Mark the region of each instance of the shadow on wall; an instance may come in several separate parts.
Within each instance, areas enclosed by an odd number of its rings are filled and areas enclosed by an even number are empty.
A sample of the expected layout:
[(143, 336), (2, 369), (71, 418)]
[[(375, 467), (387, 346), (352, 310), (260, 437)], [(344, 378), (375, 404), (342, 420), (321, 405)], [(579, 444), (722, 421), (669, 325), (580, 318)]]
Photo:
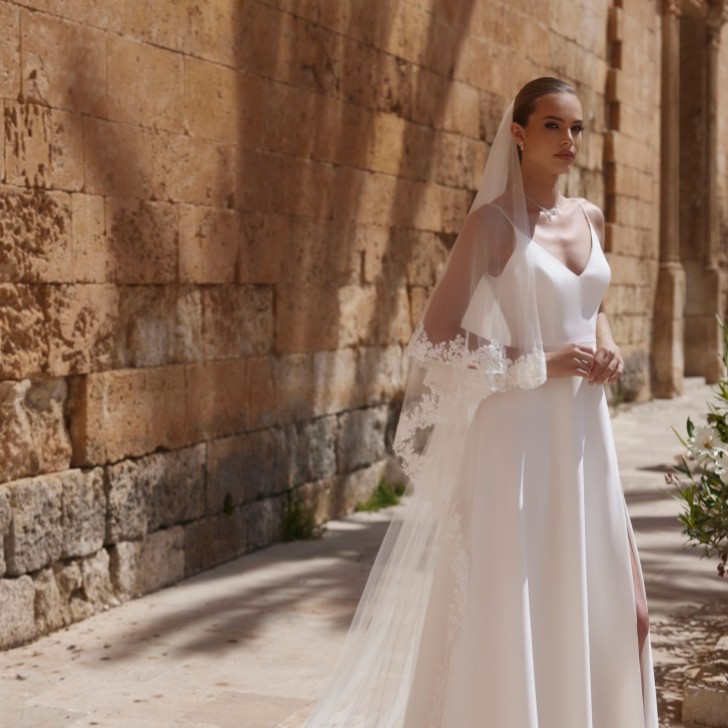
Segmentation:
[[(236, 9), (238, 67), (243, 70), (239, 86), (240, 130), (236, 204), (241, 212), (247, 282), (275, 285), (275, 352), (280, 360), (277, 406), (291, 407), (292, 371), (310, 354), (311, 410), (289, 414), (314, 416), (390, 399), (401, 384), (398, 349), (410, 338), (412, 319), (407, 273), (418, 244), (428, 270), (415, 281), (423, 288), (434, 283), (436, 263), (443, 257), (441, 237), (450, 243), (466, 212), (472, 175), (467, 167), (462, 179), (435, 179), (436, 148), (446, 136), (441, 131), (451, 86), (449, 80), (463, 43), (474, 0), (457, 3), (457, 9), (437, 7), (432, 14), (419, 14), (429, 25), (404, 29), (406, 3), (310, 3), (299, 0), (281, 0), (275, 3), (247, 2)], [(398, 56), (407, 31), (424, 35), (420, 54), (428, 70)], [(263, 412), (255, 426), (271, 424)], [(391, 385), (377, 385), (382, 372)]]

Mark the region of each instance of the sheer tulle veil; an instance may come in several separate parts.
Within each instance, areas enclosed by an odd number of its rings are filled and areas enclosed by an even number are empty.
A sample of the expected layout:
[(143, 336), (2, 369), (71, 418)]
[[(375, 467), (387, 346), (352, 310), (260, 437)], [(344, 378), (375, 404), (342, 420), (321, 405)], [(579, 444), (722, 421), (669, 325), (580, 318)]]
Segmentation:
[(389, 526), (348, 633), (332, 680), (305, 723), (305, 728), (409, 728), (407, 714), (413, 676), (417, 667), (423, 626), (435, 573), (438, 588), (450, 590), (441, 638), (445, 655), (458, 633), (470, 561), (461, 524), (470, 498), (457, 474), (465, 435), (478, 404), (490, 394), (516, 388), (535, 388), (547, 379), (535, 295), (534, 272), (525, 248), (532, 242), (517, 148), (510, 132), (514, 103), (509, 104), (489, 152), (481, 185), (407, 349), (410, 369), (394, 447), (409, 480), (406, 503)]

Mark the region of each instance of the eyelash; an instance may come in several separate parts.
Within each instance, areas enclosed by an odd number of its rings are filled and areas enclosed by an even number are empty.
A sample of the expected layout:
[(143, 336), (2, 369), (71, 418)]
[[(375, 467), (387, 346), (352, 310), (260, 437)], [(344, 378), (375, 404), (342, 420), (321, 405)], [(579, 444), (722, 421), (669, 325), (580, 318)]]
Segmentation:
[[(574, 126), (576, 127), (572, 127), (572, 131), (576, 132), (577, 133), (581, 133), (585, 130), (583, 126)], [(552, 122), (546, 124), (546, 128), (553, 129), (553, 128), (557, 129), (559, 128), (557, 124)]]

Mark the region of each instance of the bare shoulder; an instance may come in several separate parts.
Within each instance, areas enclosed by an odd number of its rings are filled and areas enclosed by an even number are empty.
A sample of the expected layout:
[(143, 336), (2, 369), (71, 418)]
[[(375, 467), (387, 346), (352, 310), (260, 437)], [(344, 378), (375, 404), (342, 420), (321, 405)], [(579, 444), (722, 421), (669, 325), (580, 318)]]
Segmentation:
[(585, 198), (573, 198), (583, 207), (598, 236), (603, 248), (605, 244), (605, 218), (601, 209), (595, 204)]
[(504, 268), (514, 249), (514, 230), (507, 211), (493, 201), (476, 209), (468, 216), (461, 236), (479, 248), (477, 255), (491, 275), (498, 275)]
[(478, 228), (482, 231), (487, 233), (490, 239), (497, 239), (505, 237), (511, 238), (511, 227), (510, 216), (507, 209), (493, 201), (479, 207), (470, 214), (466, 222)]

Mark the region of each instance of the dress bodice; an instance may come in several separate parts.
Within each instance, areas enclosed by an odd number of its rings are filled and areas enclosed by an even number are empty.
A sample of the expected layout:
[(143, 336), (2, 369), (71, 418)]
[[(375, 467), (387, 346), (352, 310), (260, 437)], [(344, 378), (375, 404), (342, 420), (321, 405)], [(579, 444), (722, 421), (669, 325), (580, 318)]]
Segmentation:
[(609, 284), (611, 272), (597, 235), (588, 216), (584, 213), (589, 225), (591, 237), (591, 251), (585, 266), (579, 276), (540, 245), (532, 241), (528, 245), (527, 251), (533, 258), (540, 327), (545, 350), (552, 350), (566, 343), (594, 343), (595, 339), (597, 313)]

